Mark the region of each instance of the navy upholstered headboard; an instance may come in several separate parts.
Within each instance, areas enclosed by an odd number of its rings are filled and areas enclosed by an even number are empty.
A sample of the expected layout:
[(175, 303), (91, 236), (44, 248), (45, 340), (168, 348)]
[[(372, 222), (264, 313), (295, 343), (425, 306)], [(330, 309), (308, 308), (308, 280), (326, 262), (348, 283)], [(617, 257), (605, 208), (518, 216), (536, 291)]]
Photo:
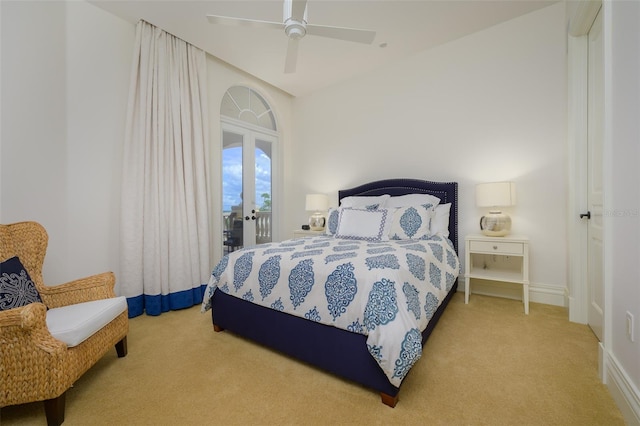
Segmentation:
[(382, 180), (367, 183), (353, 188), (341, 190), (338, 193), (339, 200), (349, 196), (376, 196), (386, 194), (396, 196), (417, 193), (426, 193), (440, 198), (441, 204), (452, 203), (449, 220), (449, 238), (454, 245), (456, 252), (458, 252), (458, 210), (457, 206), (458, 196), (458, 186), (457, 182), (435, 182), (423, 180), (403, 178)]

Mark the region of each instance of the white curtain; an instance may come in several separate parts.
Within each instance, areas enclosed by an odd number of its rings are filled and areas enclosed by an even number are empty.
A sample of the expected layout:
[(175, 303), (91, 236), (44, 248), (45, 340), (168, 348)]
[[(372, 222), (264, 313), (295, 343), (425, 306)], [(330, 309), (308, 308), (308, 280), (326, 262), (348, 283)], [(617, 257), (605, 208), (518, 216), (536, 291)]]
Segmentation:
[(206, 57), (203, 51), (141, 20), (137, 25), (124, 148), (121, 230), (120, 288), (128, 300), (130, 318), (141, 314), (158, 315), (165, 311), (189, 307), (201, 302), (203, 289), (210, 275), (207, 153), (208, 149), (206, 85)]

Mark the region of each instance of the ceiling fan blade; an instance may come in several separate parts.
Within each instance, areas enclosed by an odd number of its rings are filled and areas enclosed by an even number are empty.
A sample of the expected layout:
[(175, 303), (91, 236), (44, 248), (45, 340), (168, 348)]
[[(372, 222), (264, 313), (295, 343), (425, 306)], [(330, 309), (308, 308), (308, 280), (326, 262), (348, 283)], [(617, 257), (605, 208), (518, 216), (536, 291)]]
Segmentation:
[(286, 56), (285, 62), (285, 66), (284, 73), (294, 73), (296, 70), (297, 59), (298, 53), (298, 49), (299, 39), (289, 38)]
[(349, 28), (307, 24), (306, 29), (307, 34), (312, 35), (331, 38), (367, 44), (371, 44), (376, 36), (376, 31), (357, 29)]
[(308, 0), (292, 0), (291, 19), (298, 21), (298, 22), (302, 22), (304, 18), (307, 1)]
[(234, 26), (244, 26), (260, 28), (265, 28), (282, 30), (284, 28), (284, 24), (279, 22), (264, 21), (258, 20), (239, 18), (223, 16), (213, 15), (207, 15), (208, 21), (213, 24), (220, 24)]

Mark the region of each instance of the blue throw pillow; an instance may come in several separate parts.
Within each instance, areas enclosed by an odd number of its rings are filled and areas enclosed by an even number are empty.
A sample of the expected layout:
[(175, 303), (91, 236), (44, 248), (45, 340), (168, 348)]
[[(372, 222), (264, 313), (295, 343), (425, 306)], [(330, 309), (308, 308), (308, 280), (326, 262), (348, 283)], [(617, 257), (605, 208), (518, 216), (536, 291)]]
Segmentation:
[(42, 302), (42, 301), (35, 285), (24, 267), (18, 257), (14, 257), (0, 263), (0, 311), (23, 306), (35, 302)]

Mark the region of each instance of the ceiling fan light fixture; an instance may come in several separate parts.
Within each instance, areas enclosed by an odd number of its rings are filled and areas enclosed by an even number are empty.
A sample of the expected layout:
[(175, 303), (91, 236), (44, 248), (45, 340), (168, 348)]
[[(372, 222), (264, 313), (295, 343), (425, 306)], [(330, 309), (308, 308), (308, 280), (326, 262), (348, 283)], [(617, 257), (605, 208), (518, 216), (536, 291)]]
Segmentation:
[(285, 30), (286, 35), (291, 38), (296, 39), (300, 39), (306, 35), (306, 25), (303, 23), (291, 20), (286, 23)]

